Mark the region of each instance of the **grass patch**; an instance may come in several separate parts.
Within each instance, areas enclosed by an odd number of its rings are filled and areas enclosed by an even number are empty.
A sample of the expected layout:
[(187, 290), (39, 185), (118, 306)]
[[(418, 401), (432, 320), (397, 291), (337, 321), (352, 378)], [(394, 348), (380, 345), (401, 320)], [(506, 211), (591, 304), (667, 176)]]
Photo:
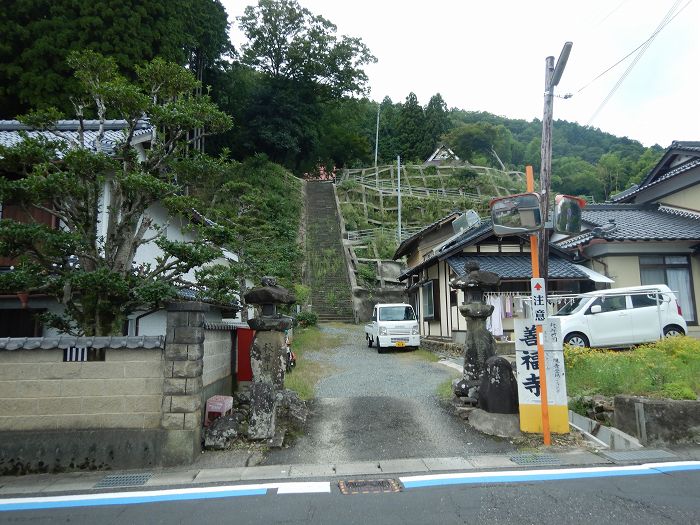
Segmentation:
[(437, 390), (437, 394), (440, 399), (445, 400), (450, 400), (453, 396), (452, 383), (453, 379), (447, 379), (438, 385)]
[(333, 372), (334, 368), (328, 364), (311, 359), (305, 358), (305, 354), (316, 352), (324, 352), (340, 344), (343, 339), (342, 335), (324, 333), (316, 326), (305, 328), (295, 328), (292, 345), (292, 349), (296, 356), (296, 366), (285, 378), (285, 387), (298, 393), (301, 399), (308, 400), (313, 398), (315, 386), (320, 380)]
[(628, 351), (616, 351), (569, 347), (565, 347), (565, 358), (568, 392), (571, 397), (586, 396), (598, 394), (609, 396), (623, 394), (676, 399), (697, 399), (700, 392), (700, 341), (690, 337), (672, 337)]

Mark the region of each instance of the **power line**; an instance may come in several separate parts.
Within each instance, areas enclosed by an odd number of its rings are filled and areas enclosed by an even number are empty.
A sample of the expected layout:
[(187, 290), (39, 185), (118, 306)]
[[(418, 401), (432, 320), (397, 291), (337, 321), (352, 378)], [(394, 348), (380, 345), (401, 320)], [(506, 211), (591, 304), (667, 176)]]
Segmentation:
[(674, 14), (673, 14), (682, 0), (677, 0), (666, 14), (657, 28), (651, 36), (641, 47), (640, 51), (605, 98), (604, 99), (586, 124), (589, 125), (597, 116), (602, 110), (623, 82), (646, 51), (650, 46), (654, 39), (662, 29), (680, 13), (693, 0), (689, 0), (683, 7)]
[[(692, 0), (688, 0), (688, 2), (665, 23), (656, 29), (648, 39), (643, 42), (638, 46), (622, 58), (595, 77), (576, 92), (578, 94), (607, 73), (623, 62), (645, 45), (655, 38), (658, 33), (662, 30), (692, 2)], [(678, 4), (680, 0), (675, 3)]]

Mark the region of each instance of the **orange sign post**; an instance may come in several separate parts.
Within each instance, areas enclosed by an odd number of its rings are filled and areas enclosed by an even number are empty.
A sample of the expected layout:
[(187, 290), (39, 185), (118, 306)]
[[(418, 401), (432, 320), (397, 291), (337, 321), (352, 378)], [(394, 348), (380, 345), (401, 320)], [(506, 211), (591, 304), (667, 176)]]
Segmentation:
[[(549, 446), (551, 443), (551, 437), (549, 421), (549, 409), (547, 393), (546, 366), (544, 350), (543, 329), (541, 324), (536, 324), (538, 365), (539, 369), (541, 413), (541, 418), (544, 445)], [(532, 271), (532, 275), (533, 279), (539, 278), (539, 256), (538, 235), (530, 235), (530, 247)], [(532, 166), (526, 166), (526, 176), (527, 192), (534, 192), (534, 176)], [(521, 429), (526, 431), (532, 426), (521, 418)], [(546, 288), (545, 290), (545, 309), (546, 307)]]

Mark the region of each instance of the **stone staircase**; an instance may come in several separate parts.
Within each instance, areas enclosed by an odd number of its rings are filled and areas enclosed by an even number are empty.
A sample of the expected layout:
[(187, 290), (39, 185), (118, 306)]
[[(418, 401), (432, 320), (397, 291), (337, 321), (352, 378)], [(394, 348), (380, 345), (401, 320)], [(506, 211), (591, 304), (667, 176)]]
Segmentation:
[(306, 245), (307, 281), (311, 289), (311, 299), (313, 311), (318, 314), (320, 321), (354, 322), (350, 283), (343, 251), (339, 222), (332, 183), (315, 181), (308, 181), (306, 188)]

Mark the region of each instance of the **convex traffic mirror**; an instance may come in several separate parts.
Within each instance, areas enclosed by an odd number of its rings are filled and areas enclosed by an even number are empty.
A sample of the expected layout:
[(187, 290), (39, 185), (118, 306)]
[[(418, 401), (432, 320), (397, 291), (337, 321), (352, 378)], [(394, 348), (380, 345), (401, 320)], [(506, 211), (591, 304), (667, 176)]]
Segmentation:
[(582, 208), (585, 206), (586, 202), (584, 199), (567, 195), (556, 195), (555, 200), (553, 223), (554, 229), (557, 233), (568, 234), (575, 234), (580, 233), (581, 229)]
[(540, 196), (536, 193), (525, 193), (491, 200), (490, 205), (493, 230), (496, 235), (501, 236), (523, 233), (529, 233), (537, 231), (542, 227), (542, 223), (540, 209)]

